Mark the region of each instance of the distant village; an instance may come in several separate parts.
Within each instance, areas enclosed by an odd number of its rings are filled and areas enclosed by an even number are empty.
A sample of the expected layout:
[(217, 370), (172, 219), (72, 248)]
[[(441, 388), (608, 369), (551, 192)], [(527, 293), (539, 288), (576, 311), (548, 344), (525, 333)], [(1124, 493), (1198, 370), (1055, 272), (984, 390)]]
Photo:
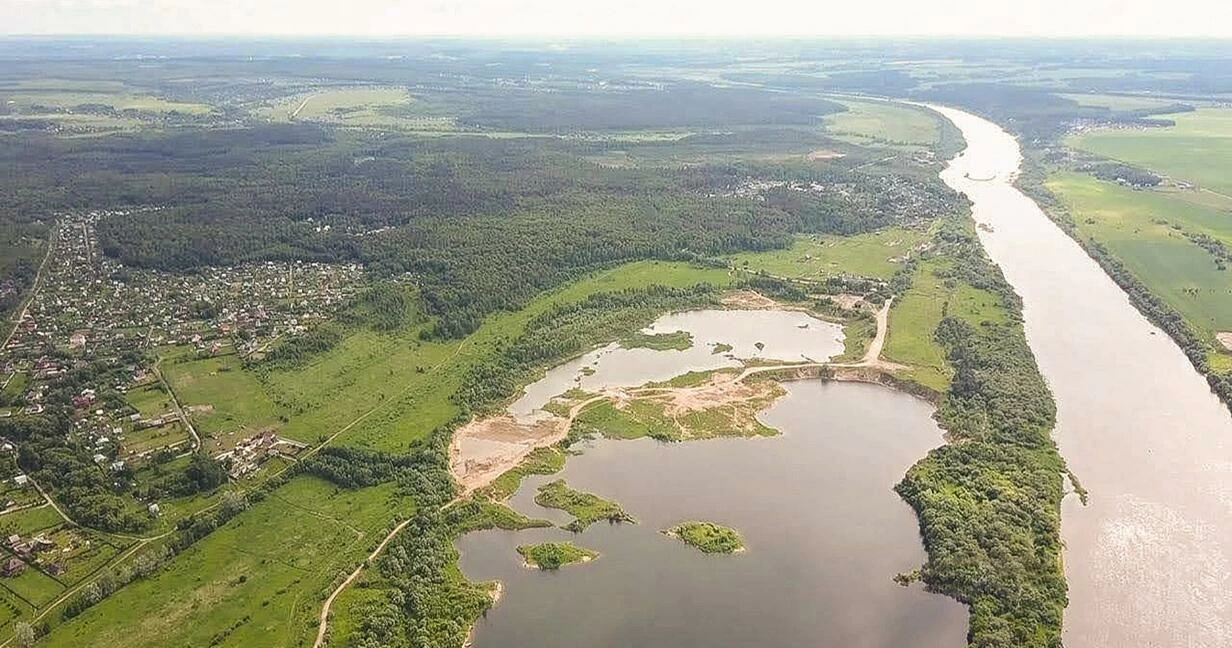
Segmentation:
[[(108, 384), (74, 384), (70, 406), (74, 414), (72, 440), (92, 448), (98, 468), (119, 478), (131, 478), (133, 468), (153, 457), (184, 454), (201, 446), (191, 421), (192, 412), (181, 408), (155, 366), (146, 366), (160, 349), (204, 357), (233, 353), (245, 359), (257, 359), (280, 340), (302, 334), (315, 323), (328, 318), (345, 305), (359, 287), (363, 269), (357, 264), (273, 262), (203, 269), (190, 275), (127, 267), (101, 254), (94, 225), (101, 219), (128, 212), (90, 211), (60, 215), (52, 230), (49, 253), (37, 280), (34, 292), (0, 351), (0, 418), (42, 413), (53, 390), (76, 372), (100, 361), (123, 370), (109, 374)], [(224, 448), (210, 449), (236, 479), (250, 473), (270, 456), (292, 456), (305, 446), (264, 431), (255, 431)], [(151, 503), (150, 515), (158, 515), (157, 503)]]

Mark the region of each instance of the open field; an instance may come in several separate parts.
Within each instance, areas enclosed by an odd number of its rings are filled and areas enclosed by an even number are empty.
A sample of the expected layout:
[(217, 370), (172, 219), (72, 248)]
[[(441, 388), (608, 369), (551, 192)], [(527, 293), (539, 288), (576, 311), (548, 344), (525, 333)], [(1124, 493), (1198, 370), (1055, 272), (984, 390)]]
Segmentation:
[(226, 436), (244, 436), (266, 427), (277, 427), (281, 409), (268, 397), (255, 377), (244, 369), (238, 357), (230, 355), (199, 359), (187, 355), (172, 358), (163, 364), (162, 371), (202, 436), (214, 436), (214, 440), (205, 444), (207, 450), (232, 446), (237, 438), (226, 439)]
[(348, 570), (382, 533), (391, 518), (409, 516), (410, 506), (394, 494), (392, 485), (350, 492), (313, 478), (298, 478), (185, 552), (167, 568), (151, 578), (131, 584), (70, 623), (48, 639), (48, 645), (151, 646), (209, 645), (225, 642), (231, 645), (297, 646), (314, 634), (319, 604), (338, 575)]
[(451, 118), (416, 113), (413, 108), (415, 100), (405, 88), (375, 87), (369, 88), (324, 89), (310, 94), (284, 98), (257, 110), (258, 114), (272, 121), (316, 121), (351, 126), (384, 127), (445, 131), (453, 130), (454, 124)]
[(910, 106), (886, 102), (840, 99), (840, 103), (847, 107), (847, 111), (826, 116), (825, 121), (829, 133), (841, 140), (863, 146), (889, 146), (910, 150), (922, 150), (936, 145), (941, 139), (941, 128), (936, 118), (932, 113)]
[(7, 535), (17, 534), (24, 536), (31, 536), (42, 530), (50, 528), (64, 522), (63, 517), (50, 506), (39, 506), (9, 513), (0, 516), (0, 530)]
[(1142, 96), (1099, 94), (1060, 94), (1061, 97), (1072, 100), (1083, 106), (1105, 107), (1111, 110), (1146, 110), (1159, 108), (1173, 104), (1173, 101), (1154, 97)]
[(753, 271), (762, 270), (774, 276), (807, 279), (817, 279), (838, 275), (858, 275), (888, 280), (902, 265), (902, 260), (920, 245), (929, 239), (929, 233), (923, 230), (893, 227), (874, 232), (847, 237), (827, 235), (799, 235), (789, 249), (765, 252), (736, 254), (730, 258), (735, 266)]
[(1066, 143), (1072, 147), (1146, 168), (1179, 181), (1189, 182), (1232, 199), (1232, 108), (1206, 108), (1193, 112), (1165, 116), (1177, 122), (1174, 127), (1133, 130), (1098, 130), (1067, 138)]
[(140, 413), (142, 418), (155, 418), (173, 410), (171, 396), (157, 382), (129, 390), (125, 395), (126, 402)]
[(1079, 174), (1057, 174), (1046, 185), (1070, 208), (1080, 236), (1100, 242), (1152, 291), (1181, 313), (1189, 324), (1212, 343), (1216, 331), (1232, 330), (1232, 273), (1217, 268), (1213, 256), (1186, 238), (1184, 232), (1202, 232), (1232, 246), (1232, 222), (1227, 211), (1198, 206), (1167, 192), (1134, 190)]
[(947, 314), (975, 324), (985, 321), (1004, 323), (1007, 317), (999, 296), (973, 287), (964, 282), (941, 278), (935, 274), (950, 267), (952, 262), (943, 258), (932, 258), (920, 263), (913, 278), (912, 288), (894, 302), (890, 315), (888, 333), (883, 353), (885, 360), (915, 366), (904, 375), (926, 386), (943, 392), (949, 385), (951, 369), (943, 350), (933, 337), (938, 325)]
[(116, 111), (134, 110), (143, 112), (166, 113), (173, 111), (190, 114), (203, 114), (210, 111), (210, 107), (202, 104), (170, 101), (155, 96), (117, 92), (64, 91), (38, 90), (13, 90), (0, 89), (0, 97), (12, 107), (25, 113), (36, 114), (54, 114), (61, 111), (80, 113), (84, 111), (83, 106), (104, 106)]

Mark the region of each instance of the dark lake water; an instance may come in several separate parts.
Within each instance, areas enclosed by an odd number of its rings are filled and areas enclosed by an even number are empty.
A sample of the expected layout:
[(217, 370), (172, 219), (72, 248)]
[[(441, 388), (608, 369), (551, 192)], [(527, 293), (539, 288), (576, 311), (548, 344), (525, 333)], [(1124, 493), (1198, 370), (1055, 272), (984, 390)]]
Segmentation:
[[(727, 439), (665, 444), (649, 441), (596, 441), (570, 460), (560, 476), (530, 478), (511, 504), (530, 515), (562, 521), (569, 519), (532, 503), (537, 485), (561, 476), (572, 486), (616, 500), (640, 522), (636, 525), (597, 524), (578, 536), (558, 529), (472, 533), (459, 541), (464, 573), (473, 580), (499, 579), (505, 586), (504, 599), (476, 626), (475, 648), (608, 648), (620, 646), (708, 647), (795, 646), (954, 648), (965, 644), (966, 608), (948, 598), (893, 583), (894, 574), (917, 567), (924, 558), (914, 514), (891, 489), (908, 467), (943, 440), (926, 403), (874, 385), (808, 381), (788, 384), (789, 395), (765, 413), (762, 420), (784, 433), (773, 439)], [(659, 532), (690, 518), (734, 526), (744, 535), (749, 551), (733, 556), (707, 556)], [(601, 552), (599, 560), (549, 573), (523, 568), (516, 545), (547, 540), (570, 540)]]

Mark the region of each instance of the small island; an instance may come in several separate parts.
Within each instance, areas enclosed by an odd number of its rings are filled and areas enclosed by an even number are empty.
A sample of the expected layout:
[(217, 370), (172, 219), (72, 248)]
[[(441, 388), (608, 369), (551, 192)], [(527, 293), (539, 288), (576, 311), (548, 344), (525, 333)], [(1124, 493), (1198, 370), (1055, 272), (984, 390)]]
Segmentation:
[(735, 529), (709, 522), (689, 521), (663, 531), (666, 535), (677, 538), (683, 542), (705, 553), (712, 554), (731, 554), (745, 551), (745, 546), (742, 538)]
[(627, 349), (643, 348), (661, 351), (673, 350), (682, 351), (693, 347), (693, 335), (687, 331), (679, 331), (664, 333), (646, 333), (638, 331), (628, 335), (620, 341), (620, 346)]
[(614, 523), (636, 521), (617, 504), (593, 494), (572, 489), (562, 480), (556, 480), (540, 487), (534, 501), (542, 507), (560, 509), (575, 517), (575, 520), (563, 527), (578, 534), (596, 521), (605, 520)]
[(554, 570), (566, 565), (590, 562), (599, 556), (598, 552), (577, 546), (570, 542), (547, 542), (531, 545), (522, 545), (517, 547), (517, 552), (524, 558), (525, 566), (542, 570)]
[(722, 354), (731, 352), (735, 348), (731, 345), (726, 343), (718, 343), (714, 345), (712, 351), (712, 355)]

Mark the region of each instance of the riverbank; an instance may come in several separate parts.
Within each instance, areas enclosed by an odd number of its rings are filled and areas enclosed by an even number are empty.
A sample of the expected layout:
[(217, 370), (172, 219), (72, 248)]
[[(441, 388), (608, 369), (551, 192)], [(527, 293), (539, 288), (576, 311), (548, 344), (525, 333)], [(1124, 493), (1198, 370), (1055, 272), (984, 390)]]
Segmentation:
[[(1064, 641), (1071, 646), (1223, 646), (1232, 635), (1232, 609), (1223, 586), (1232, 576), (1232, 521), (1227, 508), (1227, 469), (1232, 463), (1232, 419), (1175, 343), (1139, 313), (1125, 293), (1040, 207), (1012, 184), (1022, 159), (1015, 139), (989, 122), (956, 110), (940, 109), (959, 124), (972, 148), (959, 167), (983, 165), (997, 172), (997, 182), (971, 183), (964, 189), (973, 200), (975, 221), (989, 226), (978, 231), (984, 246), (1022, 298), (1025, 334), (1058, 403), (1056, 440), (1067, 464), (1089, 492), (1089, 504), (1083, 507), (1077, 497), (1067, 499), (1062, 509), (1066, 583), (1069, 606), (1064, 609)], [(1061, 623), (1059, 611), (1050, 622)], [(961, 184), (961, 173), (951, 179)]]

